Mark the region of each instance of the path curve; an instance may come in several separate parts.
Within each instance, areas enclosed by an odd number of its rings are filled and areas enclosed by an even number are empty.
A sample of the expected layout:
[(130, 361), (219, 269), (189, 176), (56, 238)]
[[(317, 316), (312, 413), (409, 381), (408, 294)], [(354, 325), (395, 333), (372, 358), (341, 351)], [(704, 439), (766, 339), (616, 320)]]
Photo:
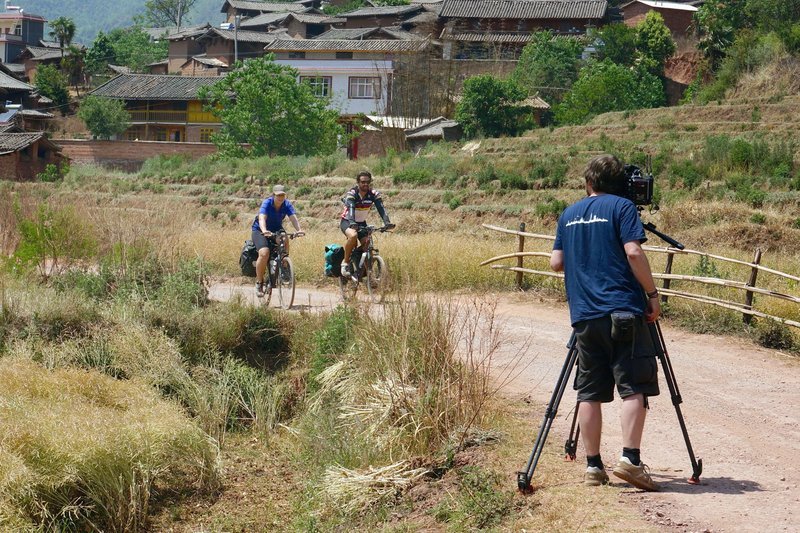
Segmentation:
[[(634, 490), (623, 491), (622, 497), (641, 508), (642, 513), (665, 531), (750, 532), (797, 531), (800, 523), (800, 414), (800, 359), (756, 346), (748, 341), (723, 336), (694, 334), (662, 326), (675, 377), (684, 401), (681, 406), (695, 453), (703, 460), (702, 484), (692, 486), (685, 481), (691, 474), (691, 467), (669, 393), (662, 379), (662, 395), (652, 399), (642, 446), (643, 458), (664, 490), (656, 494)], [(531, 423), (531, 445), (567, 353), (565, 344), (571, 332), (565, 304), (540, 300), (534, 295), (505, 294), (497, 296), (497, 317), (503, 327), (503, 343), (494, 364), (498, 375), (515, 366), (519, 375), (502, 389), (503, 396), (532, 402), (539, 414)], [(297, 287), (296, 309), (313, 312), (332, 309), (340, 302), (337, 290)], [(602, 454), (606, 463), (613, 463), (622, 444), (617, 415), (621, 401), (606, 406)], [(210, 287), (210, 298), (225, 301), (238, 294), (247, 301), (257, 302), (252, 286), (217, 282)], [(549, 437), (563, 443), (569, 430), (568, 414), (574, 404), (574, 391), (567, 391)], [(579, 461), (575, 463), (576, 481), (582, 476), (584, 453), (579, 449)], [(523, 467), (530, 450), (521, 450), (518, 465), (510, 466), (512, 472)], [(524, 365), (519, 365), (518, 352), (525, 346)]]

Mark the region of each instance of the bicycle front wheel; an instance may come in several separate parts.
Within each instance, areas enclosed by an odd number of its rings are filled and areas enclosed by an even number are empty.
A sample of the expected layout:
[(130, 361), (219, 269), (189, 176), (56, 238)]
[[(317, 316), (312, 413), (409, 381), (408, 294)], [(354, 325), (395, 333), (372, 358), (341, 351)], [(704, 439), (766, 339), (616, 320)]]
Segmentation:
[(367, 266), (367, 274), (366, 279), (367, 291), (373, 303), (381, 303), (383, 300), (388, 287), (388, 272), (385, 262), (382, 257), (375, 255), (371, 259)]
[(295, 295), (295, 274), (292, 261), (289, 257), (284, 257), (278, 270), (276, 282), (278, 290), (279, 303), (282, 308), (287, 310), (291, 308)]

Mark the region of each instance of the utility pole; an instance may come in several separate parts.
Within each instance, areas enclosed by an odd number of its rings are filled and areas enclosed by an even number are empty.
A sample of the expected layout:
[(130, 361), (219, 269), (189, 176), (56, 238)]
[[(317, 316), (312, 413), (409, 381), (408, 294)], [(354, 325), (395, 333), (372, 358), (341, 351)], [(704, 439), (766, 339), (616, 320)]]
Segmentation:
[(177, 21), (177, 30), (180, 31), (182, 21), (183, 9), (183, 0), (178, 0)]
[(241, 15), (237, 13), (234, 17), (234, 63), (238, 62), (238, 27), (241, 19)]

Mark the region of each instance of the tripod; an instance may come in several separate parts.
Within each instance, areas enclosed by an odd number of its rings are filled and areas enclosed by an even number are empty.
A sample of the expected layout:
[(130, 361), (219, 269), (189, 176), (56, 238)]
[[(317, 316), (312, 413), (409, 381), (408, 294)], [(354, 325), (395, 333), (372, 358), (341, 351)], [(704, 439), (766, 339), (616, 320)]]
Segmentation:
[[(553, 393), (549, 402), (530, 457), (524, 471), (517, 472), (518, 489), (522, 492), (531, 492), (531, 481), (568, 382), (573, 367), (577, 366), (578, 358), (577, 340), (574, 331), (567, 344), (568, 352)], [(692, 484), (699, 484), (702, 471), (702, 459), (696, 459), (694, 454), (680, 406), (682, 400), (659, 322), (649, 323), (648, 328), (661, 365), (686, 445), (692, 467), (692, 475), (687, 481)], [(566, 459), (574, 460), (577, 452), (577, 444), (581, 429), (577, 423), (579, 401), (577, 402), (571, 425), (570, 433), (564, 447)], [(678, 249), (685, 248), (682, 244), (657, 230), (652, 223), (646, 223), (644, 227)]]

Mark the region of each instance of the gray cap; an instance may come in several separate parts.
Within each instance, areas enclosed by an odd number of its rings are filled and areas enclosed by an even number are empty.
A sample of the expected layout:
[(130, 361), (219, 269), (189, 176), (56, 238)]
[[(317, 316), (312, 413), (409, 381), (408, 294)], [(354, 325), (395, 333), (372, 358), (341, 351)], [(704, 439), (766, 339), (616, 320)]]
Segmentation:
[(286, 195), (286, 193), (285, 189), (283, 185), (274, 185), (272, 189), (272, 193), (273, 195), (277, 195), (281, 194), (282, 195)]

